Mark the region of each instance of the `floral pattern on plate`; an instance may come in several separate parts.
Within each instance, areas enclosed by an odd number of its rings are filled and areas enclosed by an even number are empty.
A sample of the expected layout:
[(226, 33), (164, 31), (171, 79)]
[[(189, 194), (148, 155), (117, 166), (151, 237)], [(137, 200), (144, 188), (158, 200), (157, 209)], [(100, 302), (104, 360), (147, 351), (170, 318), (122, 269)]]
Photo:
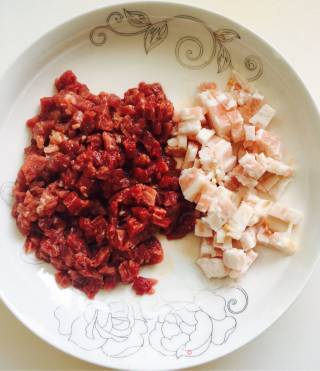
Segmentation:
[(88, 351), (101, 350), (107, 357), (118, 358), (131, 356), (143, 348), (148, 347), (164, 356), (170, 356), (178, 358), (185, 357), (195, 357), (204, 353), (212, 346), (220, 346), (226, 343), (231, 335), (235, 332), (237, 325), (237, 320), (235, 316), (243, 312), (248, 307), (248, 296), (245, 290), (240, 287), (203, 290), (196, 294), (193, 301), (186, 302), (182, 301), (167, 302), (160, 306), (159, 311), (152, 316), (144, 314), (138, 303), (111, 302), (103, 306), (93, 303), (88, 304), (84, 310), (75, 311), (63, 306), (58, 306), (53, 314), (58, 324), (57, 329), (60, 335), (65, 336), (67, 340), (84, 350)]

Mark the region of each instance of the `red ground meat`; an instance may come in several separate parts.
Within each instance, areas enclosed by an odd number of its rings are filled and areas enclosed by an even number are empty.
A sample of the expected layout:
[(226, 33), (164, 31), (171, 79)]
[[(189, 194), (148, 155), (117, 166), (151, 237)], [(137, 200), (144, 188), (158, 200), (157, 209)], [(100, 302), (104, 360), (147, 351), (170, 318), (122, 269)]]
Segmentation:
[(196, 216), (193, 205), (183, 198), (178, 183), (179, 172), (175, 168), (175, 160), (163, 151), (172, 129), (173, 105), (166, 97), (160, 84), (140, 83), (137, 88), (129, 89), (122, 99), (114, 94), (101, 93), (97, 95), (92, 94), (86, 85), (80, 83), (71, 71), (67, 71), (54, 82), (58, 92), (53, 96), (40, 99), (40, 113), (26, 122), (31, 132), (31, 143), (25, 150), (25, 161), (18, 174), (13, 193), (15, 200), (12, 213), (20, 230), (26, 237), (25, 252), (34, 252), (38, 258), (52, 264), (56, 269), (56, 280), (62, 287), (73, 286), (81, 290), (91, 299), (100, 289), (109, 290), (121, 282), (132, 285), (134, 291), (139, 295), (152, 293), (156, 281), (138, 276), (141, 265), (159, 264), (163, 259), (163, 251), (160, 243), (153, 235), (158, 232), (165, 234), (168, 238), (179, 238), (193, 230)]
[(146, 278), (139, 276), (134, 280), (132, 288), (136, 293), (137, 295), (152, 294), (154, 293), (154, 289), (153, 287), (157, 282), (157, 280), (148, 278)]

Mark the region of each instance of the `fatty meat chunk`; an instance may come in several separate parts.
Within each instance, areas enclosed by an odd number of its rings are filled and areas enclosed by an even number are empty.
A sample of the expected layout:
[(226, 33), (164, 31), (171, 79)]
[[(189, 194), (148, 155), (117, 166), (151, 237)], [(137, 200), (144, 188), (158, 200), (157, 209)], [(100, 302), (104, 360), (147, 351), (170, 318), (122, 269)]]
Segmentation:
[(207, 278), (222, 278), (227, 277), (229, 273), (229, 269), (224, 266), (222, 259), (218, 258), (198, 258), (197, 263)]
[(261, 153), (257, 155), (257, 160), (265, 170), (269, 172), (277, 175), (286, 177), (294, 175), (293, 174), (293, 170), (291, 167), (284, 163), (278, 160), (273, 159), (275, 158), (265, 156), (263, 153)]
[(258, 145), (261, 151), (263, 151), (266, 155), (278, 160), (281, 160), (282, 156), (282, 148), (280, 140), (277, 136), (263, 129), (259, 129), (256, 134), (256, 142)]
[(212, 237), (212, 231), (208, 224), (203, 220), (201, 219), (197, 219), (195, 225), (195, 227), (194, 232), (196, 236), (201, 237)]
[(241, 271), (246, 265), (247, 261), (246, 254), (242, 249), (232, 248), (233, 249), (228, 249), (223, 252), (223, 264), (228, 268), (234, 270)]
[(197, 107), (189, 107), (181, 109), (179, 113), (179, 117), (181, 121), (192, 120), (200, 120), (200, 121), (204, 120), (204, 108), (199, 106), (195, 106)]
[(213, 129), (202, 128), (199, 132), (196, 137), (196, 139), (200, 144), (204, 145), (209, 142), (210, 139), (214, 136), (215, 132)]
[(204, 213), (207, 212), (213, 200), (213, 198), (217, 190), (217, 186), (212, 183), (208, 183), (203, 189), (200, 197), (197, 204), (196, 209), (197, 210)]
[(268, 215), (281, 220), (289, 224), (296, 225), (300, 224), (302, 220), (302, 213), (299, 211), (279, 203), (273, 203), (268, 210)]
[(201, 192), (203, 187), (208, 184), (208, 180), (202, 170), (195, 168), (190, 168), (182, 171), (179, 179), (179, 183), (183, 194), (186, 200), (193, 202), (197, 199)]
[(240, 240), (242, 234), (245, 230), (249, 223), (254, 213), (254, 209), (247, 203), (244, 201), (242, 201), (239, 208), (237, 210), (233, 215), (229, 222), (228, 223), (227, 227), (228, 231), (227, 235), (231, 237), (236, 240)]
[(183, 165), (184, 170), (185, 169), (193, 166), (195, 160), (197, 156), (198, 150), (199, 149), (198, 145), (193, 142), (189, 141)]
[(215, 257), (216, 254), (212, 243), (212, 238), (203, 238), (201, 239), (200, 252), (200, 257), (211, 257), (211, 258)]
[(261, 226), (258, 231), (257, 235), (257, 239), (259, 243), (267, 247), (271, 247), (280, 251), (287, 255), (291, 255), (295, 252), (297, 248), (295, 244), (291, 239), (291, 235), (288, 231), (284, 232), (275, 232), (271, 233), (262, 226)]
[(257, 242), (256, 233), (256, 229), (253, 227), (248, 227), (242, 234), (240, 241), (241, 246), (245, 252), (246, 251), (252, 249), (256, 246)]
[(178, 130), (179, 134), (183, 134), (188, 136), (194, 136), (198, 134), (198, 133), (201, 129), (201, 121), (199, 120), (193, 119), (195, 120), (188, 120), (180, 122), (179, 122), (178, 126)]
[(250, 118), (249, 122), (253, 125), (260, 127), (264, 129), (267, 127), (273, 118), (276, 112), (270, 105), (266, 104), (265, 104)]
[(247, 174), (251, 177), (255, 179), (258, 179), (265, 173), (266, 169), (261, 163), (257, 161), (255, 155), (247, 152), (246, 154), (239, 159), (239, 163)]
[(241, 270), (231, 270), (229, 274), (230, 278), (234, 279), (238, 279), (239, 278), (245, 274), (256, 259), (257, 259), (258, 255), (254, 250), (251, 250), (246, 253), (246, 263)]

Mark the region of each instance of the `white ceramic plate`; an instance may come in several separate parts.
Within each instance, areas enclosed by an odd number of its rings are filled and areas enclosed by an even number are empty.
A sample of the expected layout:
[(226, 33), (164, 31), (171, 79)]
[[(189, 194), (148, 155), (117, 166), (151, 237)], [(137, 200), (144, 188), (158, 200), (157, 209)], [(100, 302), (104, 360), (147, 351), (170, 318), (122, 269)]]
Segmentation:
[[(300, 80), (279, 54), (259, 38), (241, 26), (223, 17), (200, 9), (166, 3), (136, 3), (105, 8), (83, 15), (57, 28), (43, 37), (24, 53), (7, 72), (0, 83), (0, 115), (1, 119), (0, 149), (1, 182), (0, 223), (0, 290), (3, 301), (22, 322), (43, 339), (60, 349), (81, 359), (104, 366), (127, 369), (168, 369), (188, 367), (209, 361), (235, 350), (255, 337), (268, 327), (287, 309), (305, 284), (319, 255), (317, 218), (320, 208), (318, 159), (320, 155), (319, 117), (311, 98)], [(198, 251), (198, 240), (191, 236), (179, 241), (169, 242), (162, 238), (166, 259), (160, 265), (144, 269), (143, 274), (159, 279), (154, 296), (136, 297), (128, 287), (119, 287), (110, 293), (100, 293), (92, 302), (76, 289), (61, 289), (56, 285), (51, 267), (25, 255), (22, 250), (23, 239), (19, 234), (10, 215), (11, 187), (23, 157), (23, 148), (29, 140), (24, 122), (36, 113), (40, 97), (52, 94), (54, 78), (70, 68), (94, 91), (106, 90), (120, 94), (142, 80), (149, 82), (159, 81), (176, 107), (188, 104), (200, 82), (213, 80), (221, 84), (226, 81), (231, 65), (250, 79), (277, 110), (277, 116), (271, 128), (281, 135), (288, 151), (296, 159), (297, 175), (285, 197), (286, 201), (304, 212), (305, 221), (296, 235), (300, 248), (294, 257), (285, 257), (273, 251), (261, 250), (258, 260), (244, 279), (237, 283), (206, 280), (194, 264)]]

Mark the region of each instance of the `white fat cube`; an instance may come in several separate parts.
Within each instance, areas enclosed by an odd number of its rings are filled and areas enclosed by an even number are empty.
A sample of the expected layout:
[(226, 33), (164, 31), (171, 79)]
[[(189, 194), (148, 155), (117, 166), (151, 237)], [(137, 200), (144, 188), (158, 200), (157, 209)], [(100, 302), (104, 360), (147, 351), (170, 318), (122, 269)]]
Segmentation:
[(244, 124), (244, 128), (245, 138), (246, 141), (255, 141), (255, 126), (249, 125), (248, 124)]
[(201, 129), (201, 121), (199, 120), (185, 120), (187, 121), (183, 121), (178, 124), (178, 130), (179, 134), (192, 135), (197, 135), (198, 133)]
[(215, 97), (218, 102), (223, 105), (223, 106), (226, 110), (230, 110), (236, 107), (237, 107), (237, 103), (235, 99), (230, 94), (223, 92), (219, 91), (216, 95), (215, 93)]
[(168, 146), (174, 148), (179, 148), (187, 150), (187, 136), (185, 135), (178, 135), (178, 136), (171, 138), (167, 141)]
[(197, 155), (199, 147), (198, 146), (198, 145), (193, 142), (189, 141), (187, 148), (183, 165), (183, 169), (184, 168), (192, 167)]
[(243, 232), (241, 237), (240, 240), (241, 246), (245, 252), (246, 251), (252, 249), (256, 246), (257, 243), (256, 230), (254, 227), (249, 227)]
[(295, 243), (293, 242), (291, 238), (291, 234), (288, 232), (275, 232), (271, 234), (266, 231), (263, 227), (260, 227), (257, 234), (257, 239), (259, 243), (265, 246), (273, 248), (278, 250), (287, 255), (291, 255), (295, 252), (297, 248)]
[(250, 153), (247, 153), (239, 159), (239, 163), (247, 174), (251, 177), (255, 179), (258, 179), (264, 174), (266, 170), (264, 166), (256, 160), (256, 158), (254, 154)]
[(198, 266), (199, 266), (207, 278), (222, 278), (227, 277), (229, 273), (229, 269), (224, 266), (222, 259), (216, 258), (199, 258), (197, 261)]
[(226, 267), (233, 270), (241, 271), (246, 265), (247, 261), (246, 254), (242, 249), (233, 248), (229, 249), (228, 249), (223, 252), (223, 262)]
[(211, 257), (211, 258), (215, 257), (216, 254), (212, 243), (212, 239), (210, 238), (203, 238), (201, 239), (200, 252), (200, 256), (201, 258), (206, 257)]
[(276, 175), (288, 177), (293, 175), (293, 171), (292, 167), (291, 167), (283, 162), (282, 162), (271, 157), (268, 157), (261, 153), (257, 156), (257, 160), (265, 169), (265, 170)]
[(258, 255), (254, 250), (251, 250), (246, 253), (246, 263), (242, 269), (240, 270), (231, 270), (229, 274), (230, 278), (235, 279), (237, 279), (241, 277), (245, 274), (256, 259), (257, 259)]
[(267, 127), (273, 118), (276, 112), (270, 105), (266, 104), (265, 104), (250, 118), (249, 122), (254, 125), (258, 126), (264, 129)]
[(244, 201), (242, 201), (239, 208), (237, 210), (233, 215), (228, 224), (228, 236), (232, 237), (234, 239), (238, 240), (241, 238), (242, 234), (248, 225), (251, 218), (253, 216), (254, 210), (249, 204)]
[(299, 211), (292, 208), (286, 206), (280, 203), (275, 203), (268, 209), (268, 214), (273, 217), (281, 220), (287, 223), (295, 225), (300, 224), (302, 220), (302, 213)]
[(259, 147), (261, 151), (263, 151), (266, 155), (271, 157), (275, 159), (281, 159), (282, 157), (282, 147), (280, 139), (275, 135), (263, 129), (259, 129), (256, 134), (256, 136), (255, 140)]
[(202, 170), (195, 168), (188, 169), (184, 169), (181, 173), (179, 179), (179, 183), (183, 194), (186, 199), (191, 202), (195, 201), (198, 196), (201, 192), (203, 187), (208, 184), (208, 180)]
[(213, 198), (217, 189), (216, 185), (212, 184), (214, 183), (210, 183), (204, 187), (202, 191), (196, 207), (196, 210), (200, 211), (204, 213), (207, 212), (213, 200)]
[(189, 107), (181, 109), (180, 113), (179, 111), (179, 116), (180, 120), (184, 121), (187, 120), (198, 120), (202, 121), (204, 118), (204, 111), (203, 107), (197, 106), (195, 107)]
[(195, 228), (194, 232), (196, 236), (201, 237), (212, 237), (212, 230), (205, 220), (201, 219), (197, 219), (195, 224)]
[(198, 99), (202, 105), (203, 106), (206, 108), (213, 107), (217, 106), (219, 104), (215, 98), (211, 95), (210, 91), (205, 91), (198, 94)]
[(196, 137), (196, 140), (203, 145), (209, 142), (210, 139), (214, 136), (215, 132), (213, 129), (202, 128), (199, 132)]

